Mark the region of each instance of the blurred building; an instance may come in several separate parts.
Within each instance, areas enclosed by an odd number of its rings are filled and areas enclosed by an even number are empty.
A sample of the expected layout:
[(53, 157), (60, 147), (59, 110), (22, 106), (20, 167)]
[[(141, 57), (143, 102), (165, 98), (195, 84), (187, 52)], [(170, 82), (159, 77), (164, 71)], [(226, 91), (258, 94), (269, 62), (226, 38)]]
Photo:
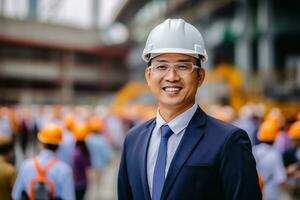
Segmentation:
[[(38, 3), (43, 0), (23, 0), (28, 3), (27, 18), (17, 18), (0, 17), (0, 103), (30, 102), (39, 103), (70, 102), (91, 102), (96, 101), (105, 94), (113, 93), (130, 80), (137, 81), (144, 81), (144, 71), (146, 64), (142, 61), (141, 56), (146, 38), (152, 28), (167, 18), (182, 18), (198, 27), (204, 37), (209, 57), (205, 67), (208, 71), (213, 70), (222, 62), (229, 64), (243, 76), (239, 78), (242, 86), (229, 86), (229, 88), (239, 88), (244, 87), (244, 93), (250, 96), (260, 95), (269, 99), (288, 102), (299, 102), (300, 95), (300, 33), (298, 23), (300, 19), (300, 2), (291, 0), (282, 1), (278, 0), (114, 0), (120, 9), (112, 11), (115, 16), (113, 25), (102, 28), (97, 27), (99, 12), (99, 2), (109, 2), (104, 0), (93, 0), (85, 1), (92, 3), (90, 14), (92, 18), (92, 25), (86, 28), (78, 28), (49, 21), (38, 20)], [(216, 85), (210, 87), (202, 94), (207, 95), (214, 87), (228, 94), (226, 86)], [(62, 1), (53, 0), (51, 10), (56, 11)], [(128, 31), (128, 39), (118, 34), (120, 27)], [(113, 38), (118, 41), (118, 46), (109, 40)], [(2, 4), (10, 0), (0, 0), (0, 9)], [(52, 12), (51, 16), (55, 16), (56, 12)]]
[(128, 50), (126, 46), (119, 46), (103, 45), (101, 41), (101, 31), (98, 27), (82, 28), (78, 28), (73, 26), (61, 25), (49, 22), (43, 22), (37, 18), (37, 0), (28, 0), (28, 16), (24, 18), (13, 18), (0, 15), (0, 104), (21, 103), (79, 103), (83, 102), (87, 103), (96, 102), (101, 95), (113, 92), (117, 90), (126, 83), (129, 77), (125, 60)]

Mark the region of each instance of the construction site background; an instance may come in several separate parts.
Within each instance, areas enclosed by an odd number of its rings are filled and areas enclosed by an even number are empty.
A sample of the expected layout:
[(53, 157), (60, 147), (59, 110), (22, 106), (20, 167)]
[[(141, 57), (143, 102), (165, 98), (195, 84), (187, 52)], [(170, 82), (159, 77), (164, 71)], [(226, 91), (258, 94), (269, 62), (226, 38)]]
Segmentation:
[[(53, 122), (64, 128), (64, 118), (68, 115), (72, 115), (77, 123), (87, 122), (91, 116), (95, 116), (103, 121), (104, 127), (103, 134), (113, 152), (112, 159), (103, 170), (101, 180), (90, 174), (90, 182), (85, 199), (116, 199), (116, 179), (120, 154), (126, 131), (132, 126), (155, 116), (157, 107), (156, 99), (149, 90), (144, 78), (144, 71), (147, 66), (142, 60), (141, 56), (146, 38), (152, 28), (167, 18), (182, 18), (196, 26), (203, 35), (208, 55), (208, 62), (203, 66), (206, 71), (206, 78), (197, 95), (197, 103), (207, 112), (214, 117), (247, 129), (254, 144), (260, 126), (271, 112), (283, 119), (281, 130), (287, 137), (291, 125), (300, 119), (300, 31), (298, 23), (300, 19), (300, 2), (291, 0), (282, 1), (276, 0), (160, 0), (115, 0), (111, 1), (99, 0), (76, 1), (72, 0), (0, 0), (0, 133), (13, 139), (15, 156), (13, 160), (14, 166), (18, 169), (23, 160), (37, 154), (39, 150), (36, 135), (44, 125)], [(292, 147), (292, 143), (288, 143), (281, 152)]]

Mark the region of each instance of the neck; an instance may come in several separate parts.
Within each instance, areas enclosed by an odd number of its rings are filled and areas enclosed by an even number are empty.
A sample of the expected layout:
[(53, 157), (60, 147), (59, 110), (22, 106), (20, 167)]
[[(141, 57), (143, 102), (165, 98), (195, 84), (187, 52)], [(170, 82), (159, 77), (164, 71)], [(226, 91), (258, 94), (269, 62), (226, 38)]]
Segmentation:
[(175, 118), (179, 115), (181, 114), (192, 107), (194, 104), (194, 102), (188, 106), (174, 108), (174, 107), (159, 106), (159, 112), (162, 118), (167, 122), (169, 122)]

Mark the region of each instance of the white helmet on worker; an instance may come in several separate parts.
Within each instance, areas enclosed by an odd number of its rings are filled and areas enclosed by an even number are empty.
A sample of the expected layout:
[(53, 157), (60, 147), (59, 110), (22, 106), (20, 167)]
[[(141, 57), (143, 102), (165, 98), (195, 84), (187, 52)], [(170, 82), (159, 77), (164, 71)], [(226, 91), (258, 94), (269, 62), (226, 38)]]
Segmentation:
[(186, 22), (182, 19), (167, 19), (162, 23), (157, 26), (151, 31), (149, 35), (143, 52), (142, 57), (144, 61), (149, 62), (153, 58), (159, 55), (166, 53), (177, 53), (186, 54), (201, 60), (201, 62), (207, 61), (207, 55), (204, 44), (203, 38), (200, 32), (192, 25)]

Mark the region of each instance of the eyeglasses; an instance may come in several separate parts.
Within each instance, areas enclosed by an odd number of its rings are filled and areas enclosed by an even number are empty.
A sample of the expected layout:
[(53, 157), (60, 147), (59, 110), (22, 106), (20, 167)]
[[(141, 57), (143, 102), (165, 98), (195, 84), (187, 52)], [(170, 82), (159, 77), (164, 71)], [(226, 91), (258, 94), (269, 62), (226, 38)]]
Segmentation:
[(169, 73), (170, 68), (173, 67), (177, 74), (181, 76), (187, 75), (193, 72), (195, 68), (200, 68), (200, 67), (195, 65), (191, 62), (177, 62), (173, 63), (163, 62), (155, 62), (155, 61), (150, 64), (152, 65), (148, 67), (148, 68), (152, 70), (153, 73), (160, 75), (165, 75), (168, 71)]

